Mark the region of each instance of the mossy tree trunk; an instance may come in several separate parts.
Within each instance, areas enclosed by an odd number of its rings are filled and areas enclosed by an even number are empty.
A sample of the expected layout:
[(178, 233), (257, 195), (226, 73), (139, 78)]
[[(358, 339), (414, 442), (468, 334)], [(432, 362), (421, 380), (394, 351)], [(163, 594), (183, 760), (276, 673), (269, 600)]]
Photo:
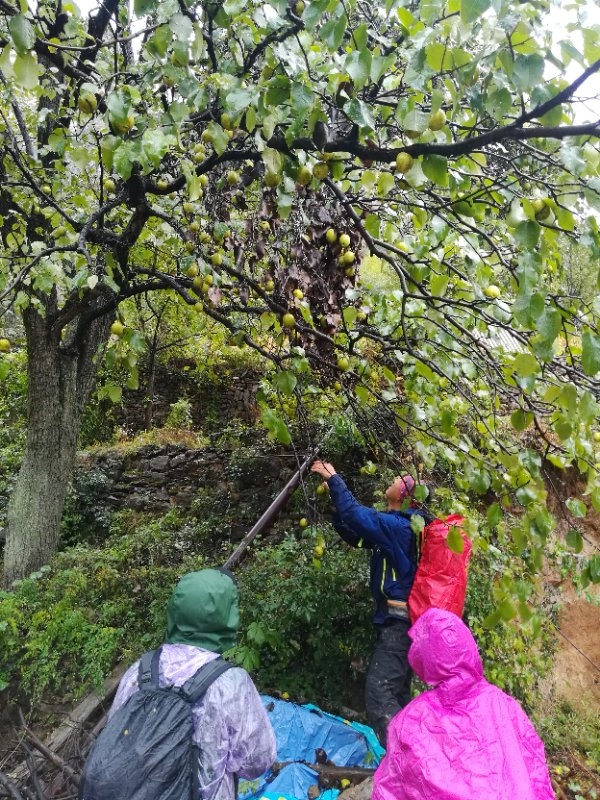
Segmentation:
[(74, 467), (78, 437), (85, 405), (95, 382), (97, 370), (97, 355), (108, 339), (111, 320), (109, 315), (94, 317), (87, 308), (87, 319), (82, 313), (69, 321), (56, 312), (56, 298), (49, 297), (43, 315), (30, 306), (24, 313), (28, 358), (28, 400), (27, 433), (24, 457), (8, 509), (3, 584), (8, 587), (15, 579), (24, 577), (48, 562), (58, 547), (61, 518), (66, 494)]

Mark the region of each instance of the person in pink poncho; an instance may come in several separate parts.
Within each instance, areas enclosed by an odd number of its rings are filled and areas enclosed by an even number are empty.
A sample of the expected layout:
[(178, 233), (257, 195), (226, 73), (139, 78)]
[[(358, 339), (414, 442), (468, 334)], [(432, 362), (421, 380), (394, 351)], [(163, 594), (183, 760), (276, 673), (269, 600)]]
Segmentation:
[(386, 754), (375, 773), (372, 800), (555, 800), (546, 761), (544, 747), (531, 722), (517, 701), (483, 678), (482, 662), (473, 636), (459, 617), (448, 611), (433, 608), (426, 611), (410, 629), (411, 645), (408, 659), (414, 672), (427, 684), (434, 687), (415, 698), (393, 718), (388, 729)]

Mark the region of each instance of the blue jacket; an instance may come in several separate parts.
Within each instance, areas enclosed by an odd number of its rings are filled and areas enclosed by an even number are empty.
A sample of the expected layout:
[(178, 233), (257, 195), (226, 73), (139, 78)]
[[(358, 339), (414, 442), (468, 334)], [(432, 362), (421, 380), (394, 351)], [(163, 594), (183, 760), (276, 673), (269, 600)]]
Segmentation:
[(373, 622), (380, 625), (391, 619), (386, 601), (407, 601), (415, 575), (418, 559), (416, 536), (411, 527), (410, 517), (416, 513), (428, 518), (421, 509), (409, 508), (402, 511), (389, 511), (383, 512), (361, 505), (352, 494), (341, 477), (336, 474), (327, 480), (335, 510), (333, 522), (335, 528), (342, 538), (352, 546), (372, 549), (370, 568), (370, 588), (376, 604)]

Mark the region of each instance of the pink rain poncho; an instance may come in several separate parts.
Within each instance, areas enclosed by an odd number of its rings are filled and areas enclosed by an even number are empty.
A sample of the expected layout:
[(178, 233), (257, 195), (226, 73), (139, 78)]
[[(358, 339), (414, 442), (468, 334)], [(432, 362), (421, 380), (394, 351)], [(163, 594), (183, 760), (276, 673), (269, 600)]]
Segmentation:
[(408, 659), (415, 673), (426, 683), (434, 688), (415, 698), (392, 719), (387, 732), (387, 752), (375, 774), (373, 800), (553, 800), (554, 796), (546, 763), (543, 744), (518, 702), (485, 680), (480, 655), (471, 633), (459, 617), (445, 610), (428, 609), (408, 631), (412, 641)]

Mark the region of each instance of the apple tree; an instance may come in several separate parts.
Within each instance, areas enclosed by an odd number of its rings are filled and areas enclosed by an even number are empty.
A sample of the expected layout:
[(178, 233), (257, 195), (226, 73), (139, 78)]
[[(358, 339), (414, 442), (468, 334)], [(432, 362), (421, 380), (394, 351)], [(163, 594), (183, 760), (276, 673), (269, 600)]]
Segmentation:
[[(513, 3), (506, 0), (388, 0), (376, 6), (357, 0), (134, 0), (134, 5), (107, 0), (87, 14), (71, 0), (43, 0), (30, 4), (0, 0), (0, 234), (0, 295), (3, 310), (22, 315), (28, 361), (28, 428), (25, 455), (9, 507), (4, 569), (5, 584), (45, 563), (56, 548), (65, 492), (72, 471), (82, 414), (102, 357), (116, 348), (133, 361), (144, 344), (138, 332), (123, 326), (119, 309), (129, 299), (162, 291), (227, 328), (233, 341), (253, 347), (275, 365), (274, 390), (291, 394), (303, 386), (340, 390), (359, 414), (380, 403), (427, 469), (447, 468), (464, 491), (514, 493), (522, 510), (509, 547), (539, 564), (551, 525), (542, 478), (543, 462), (563, 471), (573, 464), (588, 477), (591, 502), (600, 509), (600, 482), (594, 456), (600, 350), (597, 298), (566, 291), (561, 240), (568, 236), (595, 261), (599, 256), (600, 162), (598, 117), (576, 114), (600, 65), (599, 30), (579, 1), (557, 35), (545, 23), (558, 7), (546, 0)], [(267, 407), (264, 423), (285, 442), (290, 436), (284, 420)], [(514, 444), (508, 430), (534, 431), (544, 450)], [(10, 341), (2, 336), (0, 374), (10, 368)], [(566, 512), (576, 518), (587, 513), (583, 501), (572, 497)], [(500, 525), (502, 508), (492, 505), (490, 527)], [(591, 560), (586, 579), (598, 580), (600, 564)], [(579, 548), (581, 535), (574, 526), (570, 544)]]

